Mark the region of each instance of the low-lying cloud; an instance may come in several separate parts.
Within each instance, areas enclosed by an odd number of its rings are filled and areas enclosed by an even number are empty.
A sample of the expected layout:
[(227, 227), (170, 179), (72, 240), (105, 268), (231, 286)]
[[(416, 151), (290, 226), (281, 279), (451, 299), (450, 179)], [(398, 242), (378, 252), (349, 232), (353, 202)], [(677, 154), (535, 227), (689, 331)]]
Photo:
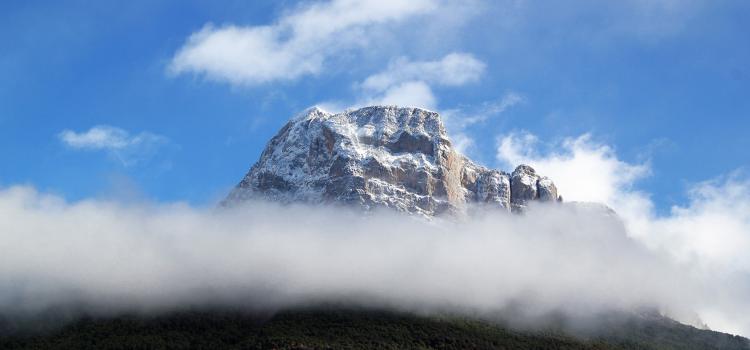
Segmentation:
[(27, 316), (66, 306), (84, 307), (92, 313), (155, 312), (185, 307), (221, 305), (267, 310), (324, 302), (341, 302), (419, 312), (450, 311), (490, 314), (524, 302), (526, 316), (533, 317), (555, 312), (589, 316), (603, 311), (653, 307), (685, 321), (693, 321), (694, 312), (702, 309), (721, 314), (745, 301), (726, 294), (725, 280), (705, 273), (689, 264), (682, 265), (630, 237), (618, 218), (595, 206), (539, 205), (523, 216), (483, 210), (469, 220), (429, 222), (384, 211), (363, 217), (354, 211), (257, 203), (230, 209), (200, 209), (181, 204), (125, 204), (114, 201), (88, 200), (72, 203), (27, 187), (11, 187), (0, 192), (0, 314)]
[[(526, 163), (553, 179), (567, 201), (589, 201), (605, 203), (616, 211), (627, 228), (627, 235), (649, 249), (701, 274), (713, 277), (700, 281), (705, 285), (711, 285), (724, 297), (715, 299), (708, 304), (697, 304), (693, 306), (709, 325), (718, 329), (748, 335), (750, 328), (750, 304), (744, 301), (750, 281), (750, 259), (747, 254), (750, 249), (750, 180), (740, 171), (710, 180), (692, 184), (687, 188), (688, 203), (673, 206), (666, 215), (659, 215), (649, 193), (639, 190), (637, 182), (650, 174), (651, 162), (631, 163), (619, 159), (613, 147), (596, 141), (589, 133), (546, 145), (530, 133), (520, 132), (498, 138), (497, 159), (504, 164)], [(722, 312), (715, 309), (722, 302)], [(686, 289), (675, 293), (686, 293)]]

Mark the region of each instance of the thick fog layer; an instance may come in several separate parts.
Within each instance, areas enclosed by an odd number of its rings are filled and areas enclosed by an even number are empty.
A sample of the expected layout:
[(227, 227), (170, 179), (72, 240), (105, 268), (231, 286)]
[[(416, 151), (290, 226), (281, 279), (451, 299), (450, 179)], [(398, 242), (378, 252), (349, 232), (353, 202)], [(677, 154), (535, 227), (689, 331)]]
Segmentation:
[(342, 302), (420, 312), (453, 311), (487, 314), (519, 305), (524, 315), (532, 318), (555, 311), (584, 316), (607, 310), (651, 307), (688, 322), (696, 321), (694, 311), (730, 312), (736, 301), (722, 280), (690, 264), (681, 264), (629, 237), (619, 219), (600, 206), (541, 205), (520, 216), (489, 210), (458, 222), (423, 220), (381, 211), (368, 216), (338, 208), (285, 207), (267, 203), (252, 203), (234, 209), (198, 209), (179, 204), (126, 204), (92, 199), (74, 203), (21, 186), (0, 190), (0, 310), (4, 315), (27, 316), (54, 308), (80, 306), (91, 312), (151, 312), (186, 307), (217, 305), (266, 310), (324, 302)]

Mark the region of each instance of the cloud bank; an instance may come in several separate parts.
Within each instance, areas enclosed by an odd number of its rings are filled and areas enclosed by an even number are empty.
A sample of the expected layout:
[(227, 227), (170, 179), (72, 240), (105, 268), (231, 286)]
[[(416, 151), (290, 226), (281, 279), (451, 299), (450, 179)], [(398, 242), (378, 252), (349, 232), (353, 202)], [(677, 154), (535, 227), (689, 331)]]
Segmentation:
[(649, 304), (680, 307), (679, 302), (695, 301), (695, 294), (676, 299), (671, 285), (684, 283), (671, 267), (627, 237), (618, 221), (604, 215), (593, 215), (580, 208), (540, 207), (527, 216), (480, 215), (470, 221), (433, 223), (382, 212), (364, 219), (356, 213), (328, 208), (283, 207), (261, 202), (227, 211), (201, 210), (178, 204), (137, 206), (94, 200), (69, 203), (60, 198), (39, 193), (29, 187), (13, 187), (0, 191), (0, 249), (4, 252), (0, 272), (0, 311), (27, 312), (75, 302), (111, 309), (132, 308), (157, 309), (204, 303), (239, 302), (255, 308), (283, 307), (317, 300), (352, 300), (362, 303), (389, 305), (404, 309), (450, 307), (483, 311), (499, 310), (529, 295), (533, 295), (539, 312), (584, 308), (596, 310)]
[(643, 307), (655, 308), (685, 322), (696, 321), (696, 314), (729, 321), (722, 330), (747, 331), (736, 325), (747, 320), (746, 288), (734, 279), (735, 274), (719, 274), (688, 262), (680, 262), (658, 250), (651, 249), (628, 233), (620, 220), (595, 206), (565, 205), (538, 205), (525, 215), (510, 215), (489, 211), (460, 222), (427, 222), (382, 211), (362, 219), (360, 214), (337, 208), (290, 206), (259, 202), (228, 210), (200, 209), (181, 204), (124, 204), (116, 201), (86, 200), (72, 203), (29, 187), (13, 187), (0, 190), (0, 315), (15, 317), (30, 317), (51, 309), (74, 307), (105, 315), (121, 312), (157, 312), (196, 306), (227, 306), (259, 310), (272, 310), (322, 302), (341, 302), (419, 312), (465, 312), (475, 315), (498, 313), (521, 304), (524, 319), (541, 319), (553, 312), (584, 318), (612, 310), (631, 310)]

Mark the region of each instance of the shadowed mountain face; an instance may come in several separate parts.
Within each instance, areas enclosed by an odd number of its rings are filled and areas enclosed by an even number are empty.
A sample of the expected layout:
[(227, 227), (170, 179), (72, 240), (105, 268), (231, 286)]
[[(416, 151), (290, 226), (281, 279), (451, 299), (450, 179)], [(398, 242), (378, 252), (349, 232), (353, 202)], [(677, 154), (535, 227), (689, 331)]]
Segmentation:
[(225, 201), (225, 205), (252, 198), (270, 199), (285, 202), (332, 203), (359, 205), (366, 209), (385, 207), (429, 217), (445, 213), (459, 214), (465, 212), (470, 204), (481, 204), (507, 211), (521, 211), (531, 200), (550, 201), (561, 200), (551, 179), (539, 175), (529, 166), (521, 165), (511, 174), (478, 165), (454, 150), (439, 115), (433, 112), (417, 108), (401, 108), (390, 106), (373, 106), (336, 114), (328, 113), (317, 108), (310, 109), (289, 121), (268, 144), (258, 161)]

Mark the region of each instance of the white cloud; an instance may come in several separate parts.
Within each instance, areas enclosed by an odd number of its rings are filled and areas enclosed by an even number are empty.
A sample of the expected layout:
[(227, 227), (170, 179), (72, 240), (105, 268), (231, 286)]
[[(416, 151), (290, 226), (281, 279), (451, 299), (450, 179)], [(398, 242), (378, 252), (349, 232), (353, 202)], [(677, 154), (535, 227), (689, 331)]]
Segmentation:
[(329, 59), (340, 55), (345, 51), (371, 45), (368, 34), (374, 27), (404, 20), (434, 10), (438, 5), (437, 1), (429, 0), (398, 1), (388, 0), (334, 0), (302, 7), (285, 15), (272, 25), (258, 26), (242, 26), (228, 25), (217, 27), (210, 24), (190, 36), (185, 44), (173, 57), (169, 68), (172, 73), (196, 73), (217, 81), (224, 81), (237, 85), (251, 85), (280, 80), (291, 80), (302, 76), (320, 73)]
[(362, 86), (365, 90), (384, 91), (405, 81), (419, 80), (432, 84), (446, 86), (460, 86), (472, 82), (476, 82), (481, 76), (485, 69), (486, 65), (471, 54), (453, 52), (436, 61), (411, 61), (403, 56), (391, 62), (385, 71), (370, 76), (363, 81)]
[(541, 173), (553, 179), (565, 201), (575, 201), (603, 203), (611, 207), (623, 217), (631, 235), (643, 237), (652, 227), (653, 211), (654, 206), (647, 193), (637, 191), (635, 183), (650, 174), (650, 164), (646, 163), (637, 164), (625, 162), (619, 159), (614, 149), (606, 144), (595, 142), (588, 133), (575, 138), (567, 138), (559, 142), (544, 145), (532, 134), (522, 132), (508, 135), (498, 139), (497, 158), (507, 169), (519, 164), (529, 164)]
[(644, 238), (654, 240), (650, 243), (659, 246), (669, 246), (679, 257), (717, 264), (725, 268), (740, 268), (750, 272), (750, 212), (750, 181), (744, 181), (735, 175), (722, 179), (715, 179), (694, 185), (689, 192), (689, 204), (682, 206), (676, 206), (672, 208), (669, 216), (657, 220), (658, 225), (653, 229), (659, 233)]
[(536, 137), (527, 133), (506, 135), (498, 140), (497, 159), (504, 164), (530, 164), (539, 172), (553, 179), (566, 201), (587, 201), (605, 203), (616, 211), (627, 227), (629, 235), (654, 251), (663, 252), (675, 261), (700, 267), (700, 273), (713, 276), (715, 286), (708, 300), (699, 301), (695, 306), (709, 326), (720, 326), (722, 330), (750, 335), (750, 305), (736, 302), (750, 285), (750, 259), (747, 254), (750, 249), (750, 181), (735, 175), (692, 185), (689, 191), (690, 199), (687, 204), (673, 207), (668, 215), (657, 215), (649, 195), (636, 189), (636, 182), (649, 174), (649, 163), (630, 163), (620, 160), (612, 147), (593, 141), (589, 134), (567, 139), (544, 148)]
[(108, 152), (116, 158), (124, 165), (132, 165), (140, 159), (152, 153), (156, 147), (167, 142), (165, 137), (148, 132), (144, 132), (134, 135), (123, 129), (111, 126), (103, 125), (97, 125), (84, 132), (77, 132), (70, 130), (64, 130), (58, 134), (60, 141), (69, 148), (84, 150), (102, 150)]
[(453, 52), (448, 54), (441, 59), (429, 61), (412, 61), (404, 57), (399, 58), (391, 62), (386, 69), (368, 77), (361, 83), (356, 85), (359, 95), (354, 103), (345, 103), (341, 101), (328, 101), (317, 104), (327, 111), (339, 112), (347, 108), (353, 108), (372, 105), (393, 105), (424, 108), (437, 111), (438, 105), (438, 99), (431, 86), (449, 86), (454, 87), (478, 81), (485, 69), (485, 64), (470, 54)]
[(88, 131), (78, 133), (71, 130), (65, 130), (60, 133), (59, 137), (64, 144), (73, 148), (82, 149), (107, 149), (114, 150), (137, 146), (146, 143), (150, 143), (159, 142), (165, 138), (151, 133), (145, 132), (132, 136), (125, 130), (115, 127), (103, 125), (91, 127)]
[(365, 104), (372, 105), (388, 105), (409, 106), (433, 109), (436, 107), (436, 99), (429, 85), (422, 81), (407, 81), (394, 86), (389, 87), (384, 93), (375, 100), (371, 100)]
[(428, 61), (411, 61), (403, 57), (397, 59), (391, 62), (385, 70), (367, 77), (359, 86), (362, 91), (362, 96), (356, 105), (369, 105), (378, 104), (408, 106), (432, 109), (437, 109), (437, 99), (431, 88), (432, 85), (445, 86), (459, 86), (478, 81), (485, 68), (485, 64), (467, 53), (449, 53), (440, 60)]
[(498, 140), (497, 158), (507, 166), (522, 164), (530, 164), (554, 179), (559, 188), (564, 188), (564, 196), (567, 200), (600, 202), (613, 205), (621, 201), (624, 192), (631, 193), (633, 183), (650, 173), (648, 164), (632, 164), (624, 162), (618, 159), (614, 150), (607, 145), (594, 142), (589, 134), (582, 135), (576, 138), (568, 138), (557, 144), (551, 145), (550, 151), (544, 154), (539, 153), (539, 141), (534, 135), (527, 133), (518, 133), (503, 137)]

